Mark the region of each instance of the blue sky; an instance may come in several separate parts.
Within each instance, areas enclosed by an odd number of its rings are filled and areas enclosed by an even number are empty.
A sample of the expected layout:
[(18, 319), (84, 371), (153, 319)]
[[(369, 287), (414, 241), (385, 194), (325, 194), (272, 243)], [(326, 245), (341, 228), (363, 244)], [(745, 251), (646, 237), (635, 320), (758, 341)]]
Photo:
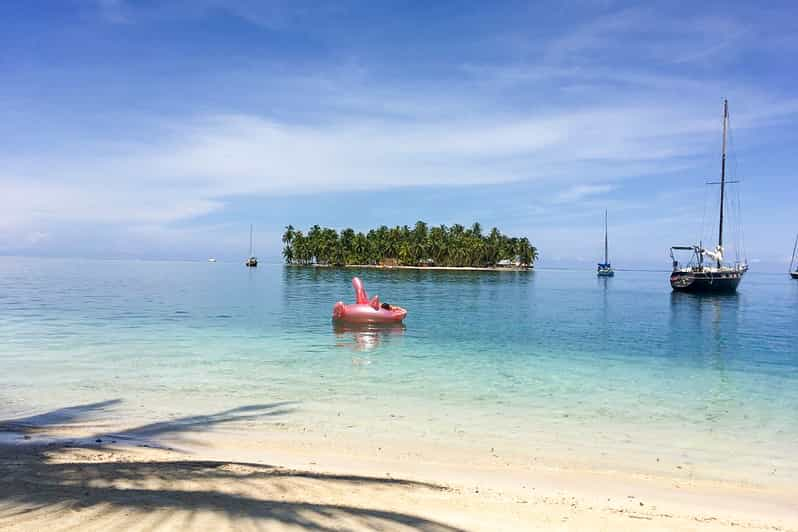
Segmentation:
[(318, 224), (363, 229), (381, 224), (480, 223), (530, 238), (541, 251), (544, 266), (591, 266), (600, 254), (602, 214), (609, 209), (613, 261), (620, 267), (669, 267), (668, 246), (710, 238), (717, 200), (705, 181), (718, 178), (722, 98), (729, 97), (732, 120), (731, 174), (743, 181), (730, 192), (741, 197), (745, 249), (755, 268), (782, 270), (798, 228), (794, 157), (798, 114), (798, 8), (793, 3), (661, 2), (627, 4), (609, 1), (539, 2), (288, 2), (200, 0), (135, 1), (131, 0), (11, 1), (0, 3), (0, 254), (238, 260), (247, 253), (249, 223), (256, 224), (259, 255), (277, 257), (282, 226)]

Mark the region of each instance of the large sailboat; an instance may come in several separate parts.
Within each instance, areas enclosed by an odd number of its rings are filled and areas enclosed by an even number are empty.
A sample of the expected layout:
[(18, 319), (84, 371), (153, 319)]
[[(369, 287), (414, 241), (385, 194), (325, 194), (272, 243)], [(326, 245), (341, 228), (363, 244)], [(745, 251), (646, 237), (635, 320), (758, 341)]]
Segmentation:
[(608, 242), (607, 219), (607, 212), (605, 209), (604, 253), (604, 259), (603, 263), (597, 263), (597, 276), (602, 277), (610, 277), (614, 276), (614, 271), (608, 258)]
[(794, 247), (789, 270), (790, 276), (794, 279), (798, 279), (798, 263), (796, 263), (796, 251), (798, 251), (798, 234), (796, 237)]
[(254, 253), (254, 244), (253, 227), (251, 224), (250, 229), (250, 239), (249, 258), (245, 262), (246, 267), (258, 267), (258, 260)]
[[(670, 283), (673, 290), (677, 291), (699, 293), (730, 293), (735, 292), (743, 276), (749, 268), (746, 261), (736, 261), (732, 264), (725, 263), (723, 242), (724, 230), (724, 208), (726, 188), (726, 158), (727, 132), (729, 120), (728, 101), (724, 99), (723, 116), (723, 131), (721, 177), (719, 183), (710, 183), (720, 185), (720, 204), (718, 234), (718, 240), (714, 250), (705, 249), (702, 244), (687, 246), (671, 246), (671, 254), (673, 268), (670, 277)], [(679, 250), (692, 252), (690, 261), (685, 265), (680, 264), (673, 252)]]

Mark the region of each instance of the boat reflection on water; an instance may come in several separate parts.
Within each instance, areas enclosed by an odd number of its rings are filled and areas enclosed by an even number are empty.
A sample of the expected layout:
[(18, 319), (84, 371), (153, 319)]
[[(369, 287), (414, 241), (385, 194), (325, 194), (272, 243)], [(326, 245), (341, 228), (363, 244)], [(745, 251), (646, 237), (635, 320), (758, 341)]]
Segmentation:
[(722, 294), (696, 294), (674, 291), (671, 296), (670, 328), (672, 335), (670, 346), (674, 350), (672, 354), (689, 358), (695, 363), (707, 367), (724, 368), (726, 358), (735, 354), (733, 339), (737, 338), (739, 324), (742, 318), (741, 308), (742, 298), (737, 292)]
[(375, 349), (382, 343), (391, 341), (395, 338), (404, 335), (405, 329), (405, 325), (401, 323), (383, 324), (372, 323), (360, 324), (333, 322), (333, 328), (337, 341), (337, 346), (342, 347), (349, 347), (356, 351), (369, 351)]
[[(740, 317), (738, 313), (741, 303), (741, 297), (737, 292), (727, 293), (720, 293), (705, 295), (674, 291), (671, 295), (671, 322), (673, 331), (681, 331), (686, 329), (688, 321), (697, 324), (698, 333), (707, 333), (706, 324), (712, 324), (711, 336), (717, 338), (721, 336), (721, 327), (730, 328), (735, 327)], [(698, 334), (706, 340), (707, 334)]]

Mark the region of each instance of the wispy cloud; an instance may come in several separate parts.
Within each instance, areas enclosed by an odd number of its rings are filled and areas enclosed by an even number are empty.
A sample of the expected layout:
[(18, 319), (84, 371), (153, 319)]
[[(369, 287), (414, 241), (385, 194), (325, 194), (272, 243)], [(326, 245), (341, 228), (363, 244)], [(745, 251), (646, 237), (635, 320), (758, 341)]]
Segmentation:
[[(342, 190), (368, 190), (417, 186), (463, 186), (520, 182), (549, 183), (557, 192), (556, 203), (574, 202), (613, 190), (615, 181), (683, 170), (716, 148), (717, 120), (694, 118), (694, 102), (671, 102), (666, 106), (610, 105), (511, 117), (495, 112), (470, 120), (455, 113), (447, 119), (418, 115), (416, 119), (357, 117), (307, 124), (291, 124), (253, 115), (215, 115), (189, 119), (182, 123), (169, 122), (153, 129), (150, 141), (107, 145), (99, 140), (93, 146), (81, 145), (82, 157), (38, 155), (34, 158), (7, 157), (2, 163), (6, 173), (0, 173), (4, 189), (0, 202), (5, 225), (31, 225), (35, 220), (144, 224), (167, 224), (205, 215), (223, 208), (232, 196), (302, 194)], [(744, 123), (750, 128), (773, 116), (763, 112)], [(417, 100), (411, 107), (424, 108), (423, 100)]]
[(674, 14), (649, 6), (619, 9), (594, 18), (549, 41), (544, 45), (543, 64), (563, 66), (590, 65), (599, 62), (605, 64), (616, 62), (628, 65), (677, 63), (684, 64), (715, 59), (722, 53), (733, 49), (753, 34), (748, 22), (725, 15), (700, 15), (686, 16), (684, 12)]
[[(515, 219), (557, 219), (574, 225), (590, 202), (634, 203), (628, 192), (651, 177), (671, 176), (702, 167), (718, 150), (720, 101), (724, 95), (732, 99), (735, 130), (755, 143), (766, 140), (749, 133), (754, 128), (783, 127), (798, 114), (798, 100), (778, 86), (731, 74), (719, 57), (735, 58), (757, 46), (762, 25), (738, 15), (685, 15), (657, 6), (616, 9), (610, 5), (585, 9), (546, 28), (533, 25), (536, 20), (502, 20), (473, 47), (450, 19), (430, 19), (421, 33), (410, 23), (400, 31), (413, 46), (391, 47), (382, 34), (403, 21), (368, 28), (362, 40), (354, 39), (344, 3), (331, 11), (307, 4), (170, 0), (156, 5), (100, 0), (93, 4), (106, 21), (99, 35), (107, 39), (107, 23), (126, 22), (125, 30), (145, 32), (141, 42), (121, 46), (123, 59), (139, 46), (161, 63), (146, 77), (123, 61), (116, 68), (100, 53), (89, 66), (76, 57), (76, 66), (47, 79), (68, 80), (81, 110), (64, 119), (27, 95), (18, 99), (34, 111), (30, 120), (24, 108), (15, 108), (24, 127), (38, 121), (56, 126), (33, 131), (28, 138), (42, 138), (41, 146), (0, 152), (0, 246), (45, 246), (61, 226), (90, 227), (94, 224), (124, 228), (130, 238), (191, 241), (200, 228), (224, 241), (225, 226), (207, 227), (207, 220), (231, 207), (243, 197), (285, 196), (413, 187), (474, 187), (525, 183), (537, 187), (534, 207), (526, 199), (511, 198), (503, 213), (520, 213)], [(213, 37), (204, 54), (159, 53), (145, 44), (155, 26), (166, 37), (157, 43), (168, 51), (170, 31), (201, 22), (203, 30), (218, 18), (242, 31)], [(91, 108), (92, 95), (106, 90), (103, 76), (76, 77), (94, 68), (124, 82), (121, 94), (132, 108)], [(192, 64), (188, 78), (163, 74), (184, 59)], [(69, 99), (52, 104), (70, 110)], [(112, 87), (103, 102), (114, 102)], [(135, 104), (157, 100), (159, 107)], [(228, 65), (230, 50), (240, 54)], [(512, 47), (502, 38), (512, 33)]]
[(560, 203), (568, 203), (577, 202), (587, 197), (604, 194), (613, 190), (616, 186), (605, 184), (603, 185), (578, 185), (572, 186), (561, 192), (557, 198)]
[(196, 20), (205, 17), (224, 15), (235, 17), (251, 25), (271, 30), (283, 30), (299, 25), (310, 19), (316, 20), (344, 14), (344, 9), (336, 4), (320, 5), (316, 2), (276, 0), (266, 1), (236, 0), (165, 0), (158, 2), (136, 2), (128, 0), (95, 0), (97, 8), (102, 17), (112, 23), (148, 23), (154, 20)]
[[(501, 118), (423, 122), (355, 120), (312, 125), (292, 125), (254, 116), (228, 115), (189, 120), (183, 125), (154, 131), (152, 143), (130, 143), (125, 149), (115, 144), (112, 150), (100, 143), (84, 150), (87, 154), (77, 160), (39, 156), (32, 159), (8, 158), (3, 166), (16, 172), (2, 176), (6, 192), (0, 202), (8, 219), (32, 217), (95, 217), (99, 220), (130, 218), (164, 222), (194, 216), (222, 207), (225, 196), (252, 194), (280, 194), (393, 187), (442, 185), (457, 186), (529, 180), (578, 180), (586, 160), (592, 165), (591, 179), (619, 178), (644, 172), (640, 162), (695, 155), (695, 147), (685, 139), (693, 132), (669, 126), (685, 138), (649, 137), (647, 116), (632, 108), (618, 108), (505, 120)], [(599, 126), (617, 115), (614, 127)]]

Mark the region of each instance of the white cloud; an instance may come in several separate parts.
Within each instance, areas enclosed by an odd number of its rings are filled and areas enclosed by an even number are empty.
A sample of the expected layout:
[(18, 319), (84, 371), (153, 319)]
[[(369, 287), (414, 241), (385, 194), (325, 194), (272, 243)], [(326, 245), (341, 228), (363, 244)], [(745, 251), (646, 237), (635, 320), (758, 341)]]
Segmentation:
[[(536, 54), (495, 53), (497, 57), (525, 58), (516, 62), (493, 61), (460, 66), (451, 78), (379, 81), (357, 60), (304, 75), (301, 69), (284, 68), (266, 72), (238, 72), (228, 80), (224, 72), (213, 72), (232, 86), (264, 87), (264, 106), (248, 105), (235, 114), (197, 106), (197, 115), (160, 119), (136, 116), (136, 142), (123, 139), (82, 142), (59, 139), (62, 154), (40, 151), (34, 158), (11, 154), (0, 157), (0, 245), (47, 243), (58, 224), (105, 224), (125, 227), (129, 236), (155, 242), (191, 241), (197, 230), (175, 224), (219, 211), (238, 196), (301, 194), (338, 190), (382, 189), (401, 186), (456, 186), (531, 181), (547, 186), (542, 198), (566, 210), (566, 203), (586, 203), (622, 186), (618, 181), (690, 169), (718, 152), (721, 96), (730, 96), (736, 131), (779, 123), (798, 113), (798, 100), (737, 83), (731, 84), (702, 71), (703, 78), (689, 75), (689, 67), (742, 45), (751, 34), (746, 25), (723, 19), (677, 21), (646, 9), (633, 9), (594, 19), (547, 41), (527, 43)], [(152, 17), (201, 17), (223, 9), (262, 27), (287, 27), (304, 14), (290, 6), (261, 8), (249, 3), (225, 5), (215, 0), (176, 2), (150, 10), (117, 0), (98, 0), (107, 18), (117, 22), (135, 22)], [(202, 228), (225, 242), (225, 227)], [(555, 205), (534, 205), (551, 218)]]
[(604, 194), (613, 190), (615, 187), (612, 185), (603, 184), (605, 185), (576, 185), (569, 188), (560, 193), (557, 200), (562, 203), (569, 203), (581, 201), (583, 199), (592, 196)]
[[(378, 189), (407, 186), (457, 186), (528, 181), (548, 182), (562, 190), (557, 201), (572, 202), (611, 190), (616, 180), (684, 169), (717, 148), (718, 124), (708, 109), (697, 118), (694, 101), (671, 101), (661, 106), (647, 106), (636, 103), (599, 105), (510, 117), (491, 111), (476, 119), (419, 116), (416, 120), (351, 117), (312, 124), (291, 124), (253, 115), (218, 115), (189, 119), (181, 124), (170, 123), (153, 129), (150, 142), (82, 145), (80, 157), (38, 155), (35, 159), (9, 158), (1, 163), (8, 173), (0, 175), (0, 209), (4, 211), (3, 225), (29, 225), (34, 221), (94, 221), (99, 223), (166, 224), (219, 211), (232, 196), (317, 193), (322, 191)], [(743, 120), (743, 128), (766, 122), (790, 106), (771, 104)]]
[[(705, 16), (696, 14), (687, 17), (682, 11), (678, 15), (648, 7), (633, 7), (611, 12), (588, 21), (545, 43), (542, 63), (549, 65), (594, 65), (597, 59), (606, 64), (614, 59), (627, 63), (631, 53), (637, 59), (663, 65), (674, 64), (700, 63), (712, 60), (717, 64), (724, 61), (722, 53), (732, 51), (755, 33), (750, 26), (751, 22), (720, 15)], [(728, 52), (727, 58), (734, 55)]]

